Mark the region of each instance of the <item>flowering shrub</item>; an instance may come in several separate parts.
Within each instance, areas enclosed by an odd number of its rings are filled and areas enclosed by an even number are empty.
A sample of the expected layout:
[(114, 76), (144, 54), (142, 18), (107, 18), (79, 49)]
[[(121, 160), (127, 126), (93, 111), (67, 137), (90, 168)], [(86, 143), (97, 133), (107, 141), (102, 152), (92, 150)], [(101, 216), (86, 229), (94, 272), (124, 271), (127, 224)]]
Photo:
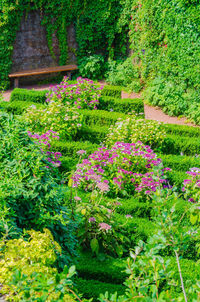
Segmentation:
[(105, 253), (111, 254), (115, 256), (122, 257), (128, 242), (130, 246), (130, 241), (122, 232), (121, 225), (117, 221), (114, 216), (116, 208), (121, 204), (118, 201), (114, 202), (106, 203), (106, 206), (102, 205), (103, 193), (99, 194), (95, 189), (91, 195), (89, 201), (82, 201), (80, 197), (76, 196), (74, 198), (76, 205), (76, 209), (77, 213), (81, 214), (82, 218), (80, 222), (78, 232), (78, 236), (81, 246), (86, 249), (91, 249), (93, 253), (97, 255)]
[(184, 185), (182, 189), (182, 190), (184, 193), (185, 198), (187, 198), (189, 202), (198, 203), (200, 203), (200, 169), (198, 168), (191, 168), (190, 171), (186, 172), (188, 176), (188, 178), (184, 180)]
[(138, 193), (142, 196), (150, 194), (167, 181), (161, 177), (162, 172), (160, 166), (161, 160), (157, 158), (157, 156), (148, 145), (146, 146), (140, 142), (128, 144), (128, 143), (117, 142), (110, 150), (105, 147), (100, 148), (81, 163), (77, 165), (77, 169), (73, 176), (74, 187), (80, 187), (87, 191), (96, 189), (98, 191), (113, 194), (127, 195), (128, 194)]
[(191, 214), (190, 219), (192, 224), (195, 224), (200, 222), (200, 169), (198, 168), (191, 168), (190, 171), (186, 172), (188, 176), (188, 178), (184, 180), (182, 190), (184, 192), (184, 196), (189, 202), (194, 203), (194, 205), (191, 209)]
[(165, 132), (162, 126), (162, 124), (155, 121), (152, 121), (143, 119), (139, 119), (135, 116), (133, 115), (128, 118), (124, 120), (119, 119), (119, 120), (116, 124), (111, 126), (108, 133), (106, 138), (105, 143), (107, 146), (111, 146), (116, 142), (118, 141), (130, 143), (134, 143), (138, 141), (142, 141), (143, 143), (147, 143), (153, 147), (158, 143), (162, 143), (165, 137)]
[(63, 81), (58, 85), (54, 87), (53, 87), (47, 95), (47, 102), (58, 101), (58, 100), (62, 102), (64, 105), (75, 107), (74, 106), (79, 109), (97, 109), (97, 106), (99, 102), (101, 88), (97, 87), (92, 80), (86, 79), (80, 78), (82, 77), (77, 78), (77, 83), (71, 84), (68, 83), (68, 78), (64, 77)]
[[(48, 156), (46, 160), (47, 160), (47, 162), (52, 164), (53, 166), (58, 167), (61, 165), (61, 161), (58, 159), (63, 155), (59, 152), (56, 152), (50, 151), (51, 146), (50, 143), (51, 142), (56, 139), (59, 139), (59, 137), (57, 133), (54, 131), (50, 130), (45, 133), (41, 135), (34, 133), (34, 134), (29, 131), (28, 132), (29, 137), (33, 138), (35, 142), (35, 143), (40, 145), (42, 149), (39, 149)], [(49, 168), (49, 166), (45, 166), (48, 168)]]
[(25, 120), (30, 124), (31, 131), (42, 133), (50, 129), (51, 130), (58, 132), (61, 137), (65, 137), (70, 140), (76, 133), (78, 128), (82, 126), (81, 122), (82, 118), (75, 107), (71, 107), (69, 101), (64, 104), (59, 100), (52, 100), (46, 107), (45, 109), (38, 109), (34, 106), (29, 107), (24, 115)]

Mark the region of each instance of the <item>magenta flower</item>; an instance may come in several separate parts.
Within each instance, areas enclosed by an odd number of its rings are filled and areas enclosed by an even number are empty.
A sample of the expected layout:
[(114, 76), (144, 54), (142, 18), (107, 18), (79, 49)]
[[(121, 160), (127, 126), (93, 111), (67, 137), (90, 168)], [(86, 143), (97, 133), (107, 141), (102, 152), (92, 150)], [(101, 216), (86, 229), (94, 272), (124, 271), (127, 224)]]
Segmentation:
[(81, 201), (81, 198), (77, 196), (75, 196), (74, 199), (76, 201)]

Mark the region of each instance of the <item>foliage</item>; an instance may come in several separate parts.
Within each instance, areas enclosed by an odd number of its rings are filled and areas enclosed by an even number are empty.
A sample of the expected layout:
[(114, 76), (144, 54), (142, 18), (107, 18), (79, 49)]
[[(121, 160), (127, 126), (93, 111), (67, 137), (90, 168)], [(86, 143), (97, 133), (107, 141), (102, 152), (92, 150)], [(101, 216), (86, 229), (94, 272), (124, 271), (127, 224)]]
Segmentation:
[(105, 85), (102, 91), (102, 95), (101, 93), (102, 96), (107, 96), (116, 98), (121, 99), (121, 97), (122, 87), (118, 86)]
[(82, 57), (79, 61), (79, 71), (80, 75), (84, 78), (87, 78), (95, 80), (103, 78), (105, 66), (104, 65), (104, 57), (101, 55), (92, 55), (90, 56)]
[(132, 115), (125, 120), (118, 119), (118, 122), (111, 126), (107, 135), (105, 141), (106, 146), (111, 147), (114, 143), (119, 142), (134, 143), (141, 140), (144, 144), (148, 144), (153, 148), (156, 146), (161, 145), (164, 140), (166, 136), (165, 132), (163, 128), (162, 124), (155, 121), (146, 120), (137, 118), (137, 116)]
[(144, 81), (147, 88), (145, 96), (152, 104), (162, 107), (164, 111), (171, 115), (185, 115), (199, 124), (199, 75), (198, 71), (199, 59), (199, 16), (200, 4), (196, 1), (187, 1), (175, 0), (171, 1), (157, 0), (133, 0), (131, 8), (130, 39), (131, 46), (135, 57), (140, 67), (141, 80)]
[(111, 254), (115, 256), (121, 257), (126, 248), (130, 242), (129, 240), (123, 232), (121, 228), (121, 224), (117, 220), (114, 215), (116, 209), (121, 203), (117, 202), (108, 203), (105, 207), (102, 203), (102, 199), (104, 199), (103, 193), (99, 194), (97, 190), (94, 190), (90, 196), (90, 199), (87, 201), (82, 201), (80, 197), (76, 196), (74, 197), (76, 210), (82, 217), (79, 227), (78, 234), (79, 241), (81, 245), (86, 250), (90, 249), (94, 254), (102, 259), (106, 253)]
[(139, 194), (142, 198), (146, 198), (166, 181), (161, 175), (162, 173), (160, 166), (161, 160), (157, 158), (157, 156), (149, 147), (144, 145), (140, 142), (128, 144), (130, 143), (117, 142), (110, 150), (105, 147), (100, 148), (81, 163), (77, 165), (77, 169), (73, 176), (74, 187), (80, 187), (86, 190), (96, 190), (102, 192), (108, 193), (111, 195), (120, 195), (125, 196), (129, 194)]
[(72, 2), (71, 0), (62, 0), (62, 3), (58, 0), (51, 1), (41, 0), (20, 0), (16, 1), (4, 0), (0, 4), (0, 26), (1, 30), (0, 65), (0, 78), (1, 84), (8, 84), (8, 77), (12, 64), (11, 60), (14, 42), (16, 37), (16, 33), (19, 27), (21, 18), (25, 12), (26, 16), (31, 11), (39, 10), (42, 18), (42, 25), (46, 27), (48, 45), (53, 59), (55, 62), (53, 39), (54, 34), (58, 39), (60, 52), (59, 65), (66, 65), (68, 62), (68, 44), (67, 29), (70, 24), (75, 24), (78, 47), (78, 57), (83, 57), (93, 54), (100, 53), (107, 57), (113, 58), (126, 55), (128, 30), (130, 16), (124, 7), (125, 0), (116, 1), (116, 0), (109, 1), (105, 0), (97, 1), (84, 1), (76, 0)]
[(75, 251), (76, 245), (75, 232), (76, 224), (72, 219), (71, 212), (64, 204), (65, 197), (63, 188), (59, 183), (60, 177), (57, 170), (52, 163), (48, 161), (45, 154), (40, 151), (41, 147), (36, 145), (30, 138), (24, 128), (25, 126), (7, 115), (0, 115), (0, 138), (1, 142), (0, 149), (0, 203), (1, 213), (5, 207), (4, 221), (1, 231), (1, 235), (7, 232), (8, 238), (17, 236), (25, 229), (33, 229), (42, 231), (44, 227), (50, 229), (56, 241), (58, 241), (64, 249), (67, 261)]
[(16, 88), (12, 90), (10, 98), (10, 102), (17, 101), (31, 102), (44, 104), (46, 100), (46, 95), (48, 92), (48, 90), (39, 91), (35, 90), (31, 90), (19, 88)]
[(62, 139), (63, 138), (71, 139), (76, 135), (77, 129), (81, 127), (82, 118), (78, 111), (75, 107), (71, 107), (67, 101), (64, 105), (60, 100), (53, 100), (44, 108), (38, 108), (33, 105), (28, 108), (22, 117), (28, 124), (31, 131), (41, 133), (50, 130), (58, 132)]
[(0, 281), (3, 285), (1, 292), (7, 295), (7, 299), (11, 299), (14, 297), (15, 301), (60, 301), (76, 301), (77, 296), (73, 290), (73, 284), (71, 279), (75, 273), (75, 267), (73, 266), (68, 270), (66, 266), (63, 272), (59, 274), (55, 267), (58, 256), (61, 252), (61, 247), (54, 240), (52, 235), (49, 230), (44, 229), (44, 233), (37, 232), (32, 230), (27, 232), (26, 236), (29, 235), (28, 241), (23, 238), (10, 240), (6, 242), (1, 242), (0, 259)]
[(141, 90), (142, 86), (140, 83), (139, 78), (139, 68), (138, 66), (133, 64), (133, 60), (130, 58), (128, 58), (123, 62), (108, 61), (108, 70), (109, 70), (106, 77), (107, 82), (113, 85), (125, 86), (129, 86), (134, 89), (133, 90), (133, 91), (138, 92)]
[(58, 101), (58, 100), (68, 106), (74, 106), (78, 109), (97, 109), (97, 106), (99, 102), (100, 92), (101, 88), (96, 86), (95, 86), (93, 81), (88, 79), (82, 79), (81, 77), (77, 78), (77, 82), (72, 84), (68, 84), (68, 78), (64, 77), (63, 81), (58, 85), (53, 88), (50, 91), (47, 95), (47, 102)]
[[(130, 254), (132, 259), (128, 258), (127, 263), (127, 273), (131, 276), (125, 281), (126, 288), (126, 295), (118, 297), (117, 292), (113, 295), (106, 294), (100, 296), (99, 301), (104, 302), (112, 302), (131, 301), (140, 298), (145, 300), (143, 301), (187, 301), (191, 300), (195, 301), (199, 301), (200, 286), (199, 281), (193, 283), (192, 280), (184, 280), (181, 270), (180, 262), (180, 258), (179, 258), (191, 243), (191, 239), (198, 233), (196, 228), (192, 228), (188, 220), (186, 224), (184, 219), (182, 218), (187, 215), (187, 208), (181, 217), (177, 217), (176, 207), (177, 197), (174, 193), (166, 191), (157, 191), (153, 198), (155, 213), (154, 219), (159, 227), (158, 233), (150, 237), (147, 243), (140, 241), (139, 243)], [(170, 260), (167, 261), (161, 256), (166, 247), (170, 247), (173, 250), (179, 274), (180, 281), (177, 280), (174, 267), (170, 265)], [(174, 289), (179, 283), (181, 287), (181, 292), (175, 293)], [(171, 202), (174, 204), (171, 208)]]
[(137, 114), (144, 114), (144, 105), (143, 100), (136, 98), (138, 99), (118, 99), (113, 97), (105, 96), (101, 96), (99, 104), (98, 109), (125, 113), (127, 114), (131, 112), (135, 112)]

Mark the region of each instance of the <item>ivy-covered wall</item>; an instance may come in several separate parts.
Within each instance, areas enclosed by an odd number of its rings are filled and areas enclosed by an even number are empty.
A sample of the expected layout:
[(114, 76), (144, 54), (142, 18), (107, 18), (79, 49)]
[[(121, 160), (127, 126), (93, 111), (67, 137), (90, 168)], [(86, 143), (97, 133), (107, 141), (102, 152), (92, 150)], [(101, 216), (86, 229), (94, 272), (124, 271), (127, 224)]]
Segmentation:
[(42, 25), (46, 27), (48, 45), (52, 58), (54, 55), (52, 38), (55, 31), (56, 31), (59, 44), (60, 55), (59, 60), (60, 65), (66, 64), (68, 60), (68, 52), (67, 29), (69, 25), (73, 23), (76, 29), (76, 35), (78, 46), (78, 51), (77, 55), (80, 57), (90, 54), (99, 53), (111, 58), (126, 55), (127, 36), (130, 19), (130, 15), (127, 11), (127, 3), (132, 0), (41, 0), (1, 0), (0, 5), (0, 80), (2, 85), (8, 81), (8, 75), (11, 69), (13, 48), (17, 30), (19, 29), (21, 18), (26, 15), (31, 11), (40, 10), (42, 17)]
[(196, 0), (132, 0), (130, 33), (131, 47), (134, 53), (136, 60), (140, 66), (142, 80), (146, 83), (146, 97), (152, 104), (162, 107), (164, 111), (172, 115), (185, 115), (191, 118), (196, 122), (200, 124), (200, 33), (200, 2)]

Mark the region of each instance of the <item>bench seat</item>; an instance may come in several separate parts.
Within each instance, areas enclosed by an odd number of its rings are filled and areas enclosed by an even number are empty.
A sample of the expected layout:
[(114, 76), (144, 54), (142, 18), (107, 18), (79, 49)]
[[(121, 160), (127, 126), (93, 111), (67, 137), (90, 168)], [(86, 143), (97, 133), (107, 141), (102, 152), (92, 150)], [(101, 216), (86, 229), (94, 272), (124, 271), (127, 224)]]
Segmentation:
[(14, 84), (15, 88), (19, 86), (19, 79), (20, 77), (24, 77), (36, 75), (40, 75), (45, 74), (58, 72), (67, 71), (67, 74), (70, 79), (71, 75), (71, 71), (77, 70), (78, 69), (77, 65), (63, 65), (65, 66), (60, 66), (44, 68), (37, 69), (31, 70), (26, 70), (13, 73), (9, 74), (9, 78), (14, 78)]

